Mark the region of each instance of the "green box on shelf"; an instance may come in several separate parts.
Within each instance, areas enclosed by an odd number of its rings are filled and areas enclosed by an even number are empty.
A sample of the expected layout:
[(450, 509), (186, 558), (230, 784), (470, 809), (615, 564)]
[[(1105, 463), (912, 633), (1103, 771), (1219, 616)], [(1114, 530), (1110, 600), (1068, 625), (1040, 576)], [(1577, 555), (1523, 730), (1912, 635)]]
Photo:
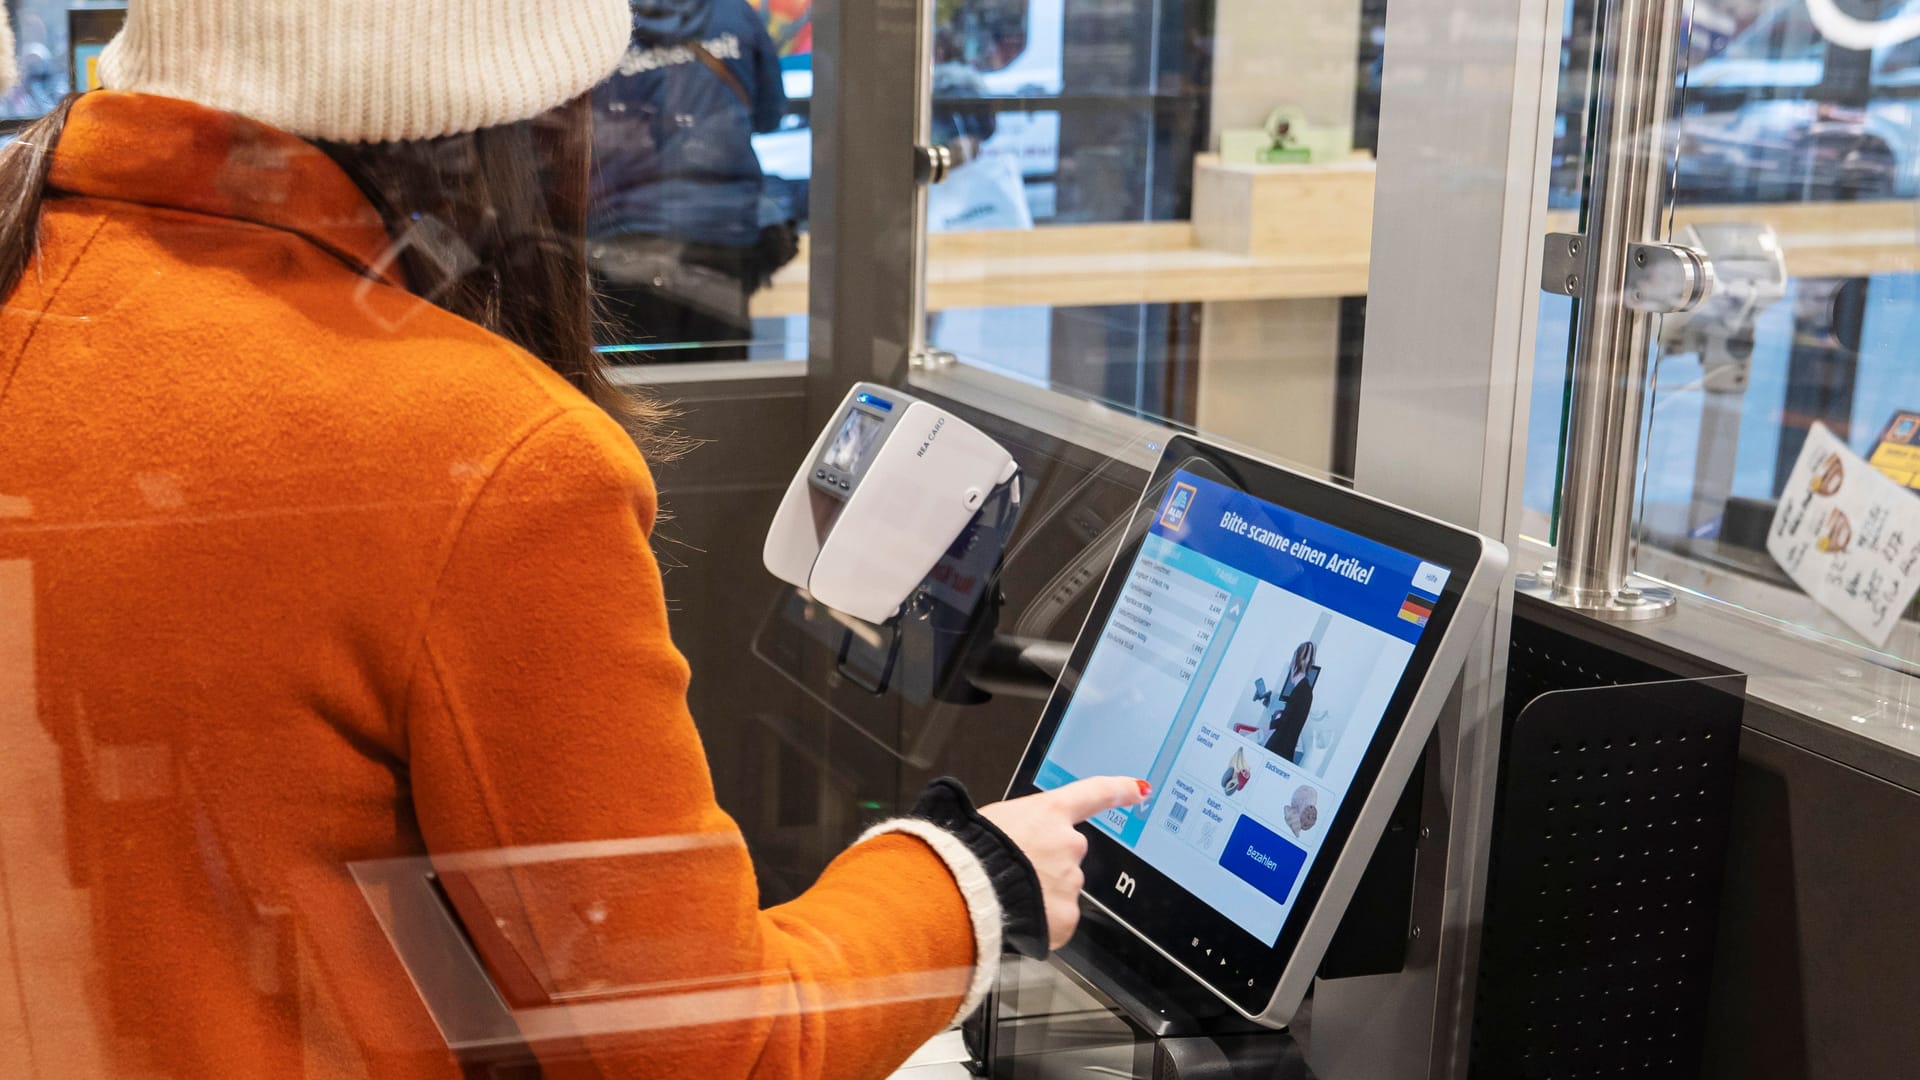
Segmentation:
[(1220, 157), (1223, 164), (1236, 165), (1277, 164), (1324, 164), (1345, 160), (1351, 153), (1351, 129), (1313, 127), (1296, 122), (1289, 123), (1287, 133), (1278, 140), (1266, 129), (1229, 129), (1221, 133)]

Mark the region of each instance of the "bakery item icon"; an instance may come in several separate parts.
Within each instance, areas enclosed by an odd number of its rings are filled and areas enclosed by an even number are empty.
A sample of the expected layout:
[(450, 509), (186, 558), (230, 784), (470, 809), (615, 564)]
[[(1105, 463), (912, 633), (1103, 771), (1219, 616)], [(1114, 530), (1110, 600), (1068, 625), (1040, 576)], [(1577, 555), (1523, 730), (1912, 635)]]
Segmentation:
[(1293, 836), (1297, 837), (1310, 830), (1318, 823), (1317, 790), (1310, 785), (1301, 785), (1295, 792), (1289, 802), (1282, 810), (1283, 821)]

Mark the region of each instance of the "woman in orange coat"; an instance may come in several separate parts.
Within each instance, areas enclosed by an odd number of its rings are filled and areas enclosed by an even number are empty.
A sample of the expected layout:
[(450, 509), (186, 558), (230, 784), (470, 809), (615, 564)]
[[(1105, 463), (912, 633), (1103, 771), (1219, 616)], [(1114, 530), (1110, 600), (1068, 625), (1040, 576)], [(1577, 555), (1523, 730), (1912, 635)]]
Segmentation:
[(581, 225), (589, 143), (582, 95), (623, 55), (629, 30), (625, 0), (132, 0), (128, 25), (100, 61), (105, 89), (69, 101), (0, 156), (0, 666), (0, 750), (16, 800), (39, 747), (58, 765), (68, 886), (28, 897), (41, 948), (14, 949), (43, 1030), (42, 1062), (93, 1045), (92, 1068), (41, 1066), (43, 1076), (454, 1077), (457, 1018), (430, 1013), (395, 951), (415, 930), (400, 916), (381, 924), (354, 874), (389, 859), (427, 856), (496, 975), (539, 998), (513, 1001), (546, 1076), (877, 1077), (978, 1002), (1005, 947), (1040, 953), (1073, 932), (1085, 817), (1141, 798), (1137, 781), (1106, 778), (975, 811), (955, 784), (935, 784), (913, 817), (878, 825), (797, 901), (763, 912), (739, 831), (716, 804), (649, 542), (656, 494), (637, 443), (659, 446), (648, 410), (610, 390), (592, 356)]

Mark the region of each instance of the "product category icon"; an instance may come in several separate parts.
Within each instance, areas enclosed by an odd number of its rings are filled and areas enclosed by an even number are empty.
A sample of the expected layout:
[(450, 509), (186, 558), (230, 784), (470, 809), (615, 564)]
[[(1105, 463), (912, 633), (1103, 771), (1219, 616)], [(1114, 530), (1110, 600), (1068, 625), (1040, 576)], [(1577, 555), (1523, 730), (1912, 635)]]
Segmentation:
[(1221, 779), (1221, 784), (1224, 795), (1231, 796), (1244, 789), (1251, 779), (1251, 771), (1243, 749), (1236, 749)]
[(1317, 790), (1309, 785), (1301, 785), (1295, 792), (1289, 802), (1282, 810), (1284, 822), (1293, 836), (1297, 837), (1312, 830), (1318, 821)]

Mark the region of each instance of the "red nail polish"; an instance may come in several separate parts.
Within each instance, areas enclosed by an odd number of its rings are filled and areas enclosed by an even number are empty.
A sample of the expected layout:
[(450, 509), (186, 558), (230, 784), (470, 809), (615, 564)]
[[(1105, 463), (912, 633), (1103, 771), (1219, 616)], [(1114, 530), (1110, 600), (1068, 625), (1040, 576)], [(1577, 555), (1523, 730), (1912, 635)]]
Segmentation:
[(1152, 790), (1151, 784), (1147, 781), (1139, 778), (1136, 782), (1142, 799), (1148, 798), (1151, 794)]

